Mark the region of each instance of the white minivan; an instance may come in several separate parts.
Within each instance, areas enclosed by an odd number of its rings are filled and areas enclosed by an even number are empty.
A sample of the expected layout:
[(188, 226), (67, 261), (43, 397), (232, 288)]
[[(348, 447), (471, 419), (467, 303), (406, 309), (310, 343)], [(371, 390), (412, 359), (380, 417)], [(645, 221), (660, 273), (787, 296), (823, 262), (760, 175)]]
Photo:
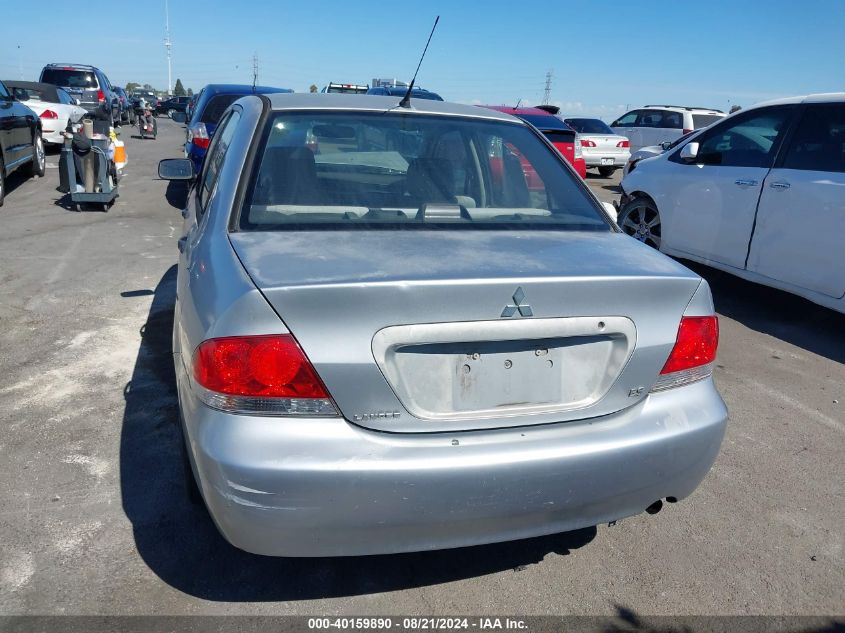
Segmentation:
[(786, 290), (838, 311), (845, 312), (845, 253), (841, 231), (845, 218), (845, 92), (777, 100), (743, 110), (694, 135), (663, 154), (640, 161), (621, 183), (623, 193), (617, 222), (626, 233), (670, 255), (694, 260), (763, 284)]
[(617, 134), (627, 137), (630, 143), (630, 151), (633, 153), (644, 147), (660, 145), (661, 143), (674, 141), (691, 132), (708, 126), (725, 117), (724, 113), (719, 110), (697, 107), (662, 105), (650, 105), (626, 113), (610, 124), (611, 129)]

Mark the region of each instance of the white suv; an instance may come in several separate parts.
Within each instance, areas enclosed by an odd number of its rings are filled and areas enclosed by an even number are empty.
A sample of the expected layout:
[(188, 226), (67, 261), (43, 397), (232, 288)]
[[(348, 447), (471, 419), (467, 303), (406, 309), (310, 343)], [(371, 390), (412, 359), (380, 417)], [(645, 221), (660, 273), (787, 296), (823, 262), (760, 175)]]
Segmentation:
[(609, 125), (614, 132), (628, 138), (630, 142), (630, 152), (635, 152), (643, 147), (658, 145), (666, 141), (671, 142), (690, 132), (706, 127), (726, 116), (722, 111), (706, 108), (658, 105), (650, 105), (627, 113)]
[(738, 112), (707, 129), (699, 131), (661, 155), (642, 160), (621, 182), (623, 193), (618, 223), (624, 232), (668, 254), (698, 261), (744, 278), (794, 293), (840, 312), (845, 312), (845, 250), (842, 246), (842, 224), (845, 217), (845, 92), (777, 100)]

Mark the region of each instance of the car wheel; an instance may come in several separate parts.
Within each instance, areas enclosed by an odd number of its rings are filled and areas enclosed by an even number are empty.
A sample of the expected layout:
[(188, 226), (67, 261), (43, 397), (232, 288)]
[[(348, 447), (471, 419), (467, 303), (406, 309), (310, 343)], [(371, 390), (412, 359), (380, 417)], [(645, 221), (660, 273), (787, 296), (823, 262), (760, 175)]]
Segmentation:
[(33, 151), (32, 162), (30, 166), (30, 174), (35, 177), (43, 177), (45, 174), (46, 160), (42, 137), (38, 131), (33, 146)]
[(172, 117), (175, 112), (175, 110), (173, 109), (169, 109), (167, 112), (167, 116), (172, 119)]
[(607, 178), (611, 177), (617, 169), (614, 167), (599, 167), (598, 170), (601, 176)]
[(661, 244), (661, 225), (659, 212), (653, 201), (644, 197), (639, 197), (631, 200), (623, 206), (618, 217), (618, 225), (625, 233), (654, 248), (659, 249)]

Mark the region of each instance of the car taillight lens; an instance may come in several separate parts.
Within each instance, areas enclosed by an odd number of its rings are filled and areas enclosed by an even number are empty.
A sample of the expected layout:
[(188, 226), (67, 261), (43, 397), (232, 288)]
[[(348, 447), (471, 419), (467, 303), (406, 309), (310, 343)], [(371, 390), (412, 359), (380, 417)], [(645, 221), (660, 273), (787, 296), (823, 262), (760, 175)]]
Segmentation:
[(105, 95), (103, 91), (102, 90), (98, 90), (97, 94), (98, 102), (104, 102), (105, 100)]
[(40, 114), (40, 118), (45, 119), (58, 119), (58, 114), (55, 112), (51, 110), (46, 110)]
[(616, 146), (618, 148), (629, 148), (630, 144), (628, 140), (621, 140), (623, 141), (618, 142)]
[(682, 130), (682, 134), (685, 135), (690, 133), (694, 131), (693, 129), (685, 128)]
[(591, 140), (587, 139), (581, 139), (580, 143), (582, 147), (585, 147), (592, 148), (597, 146), (595, 142)]
[(198, 346), (193, 358), (193, 373), (199, 397), (210, 407), (230, 412), (254, 415), (337, 415), (337, 411), (315, 370), (293, 337), (288, 334), (282, 335), (245, 336), (209, 339)]
[(657, 391), (687, 384), (708, 377), (712, 372), (712, 364), (716, 357), (719, 335), (718, 318), (714, 315), (701, 317), (682, 317), (679, 327), (675, 344), (652, 391)]
[(189, 129), (189, 141), (197, 147), (204, 149), (207, 149), (210, 143), (210, 138), (204, 123), (198, 123), (198, 124)]

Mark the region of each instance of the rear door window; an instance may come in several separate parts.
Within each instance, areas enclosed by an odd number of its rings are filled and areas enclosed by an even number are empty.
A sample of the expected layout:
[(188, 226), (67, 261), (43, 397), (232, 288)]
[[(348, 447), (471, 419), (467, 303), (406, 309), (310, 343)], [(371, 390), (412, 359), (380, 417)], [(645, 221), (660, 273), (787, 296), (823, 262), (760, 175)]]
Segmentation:
[(671, 129), (683, 129), (683, 114), (672, 111), (664, 111), (662, 114), (662, 119), (659, 127)]
[(642, 110), (637, 118), (636, 127), (658, 128), (663, 127), (663, 112), (656, 110)]
[(692, 114), (693, 129), (700, 129), (708, 126), (719, 121), (724, 118), (723, 116), (706, 114)]
[(845, 173), (845, 104), (814, 104), (808, 106), (803, 114), (787, 150), (782, 167), (788, 169)]
[(223, 166), (229, 145), (233, 137), (241, 115), (238, 109), (234, 109), (227, 117), (212, 139), (208, 152), (205, 159), (198, 189), (199, 203), (198, 207), (202, 215), (205, 211), (209, 200), (213, 193)]

